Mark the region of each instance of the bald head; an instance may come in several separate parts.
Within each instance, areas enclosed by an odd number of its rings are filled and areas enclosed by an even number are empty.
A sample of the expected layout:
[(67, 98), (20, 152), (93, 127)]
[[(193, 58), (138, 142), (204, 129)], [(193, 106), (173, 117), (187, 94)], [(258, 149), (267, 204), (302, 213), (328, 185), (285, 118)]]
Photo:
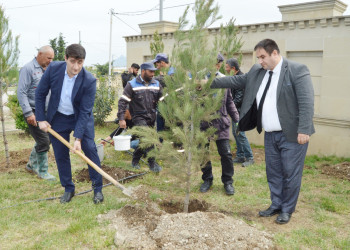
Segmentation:
[(38, 51), (37, 58), (36, 56), (37, 61), (42, 68), (45, 69), (46, 69), (51, 62), (54, 58), (54, 50), (48, 45), (44, 46), (42, 46)]

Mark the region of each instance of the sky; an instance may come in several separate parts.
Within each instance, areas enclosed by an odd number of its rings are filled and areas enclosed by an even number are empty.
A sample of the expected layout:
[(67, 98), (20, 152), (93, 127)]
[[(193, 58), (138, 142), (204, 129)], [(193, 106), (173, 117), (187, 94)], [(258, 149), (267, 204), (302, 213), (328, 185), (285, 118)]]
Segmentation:
[[(138, 24), (159, 21), (159, 6), (160, 0), (67, 0), (0, 0), (0, 4), (5, 10), (5, 14), (9, 19), (9, 27), (15, 35), (19, 35), (19, 47), (20, 51), (19, 66), (22, 66), (34, 57), (41, 46), (49, 44), (49, 40), (58, 37), (59, 33), (63, 34), (67, 45), (79, 42), (79, 33), (81, 42), (88, 53), (84, 65), (103, 64), (109, 61), (110, 22), (110, 9), (116, 14), (112, 18), (112, 58), (116, 59), (122, 55), (126, 56), (126, 44), (124, 36), (141, 34)], [(306, 2), (310, 2), (310, 0), (219, 0), (215, 1), (219, 5), (222, 18), (211, 27), (217, 27), (222, 23), (226, 23), (233, 17), (236, 25), (281, 21), (282, 17), (277, 6)], [(189, 3), (191, 8), (196, 0), (163, 0), (163, 20), (177, 22)], [(341, 0), (348, 5), (344, 15), (350, 15), (350, 0)], [(188, 16), (193, 19), (193, 15)]]

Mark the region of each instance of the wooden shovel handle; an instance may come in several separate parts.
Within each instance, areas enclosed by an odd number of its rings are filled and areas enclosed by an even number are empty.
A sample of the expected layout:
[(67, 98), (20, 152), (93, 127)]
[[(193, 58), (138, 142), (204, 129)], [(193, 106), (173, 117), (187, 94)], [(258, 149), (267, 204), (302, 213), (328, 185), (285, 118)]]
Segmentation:
[[(79, 156), (87, 163), (99, 173), (113, 184), (119, 188), (123, 191), (127, 188), (121, 184), (105, 172), (87, 157), (85, 155), (78, 151), (75, 151), (75, 153)], [(61, 142), (70, 149), (74, 151), (74, 149), (72, 145), (68, 142), (60, 135), (52, 129), (53, 128), (48, 127), (48, 132), (50, 133)]]

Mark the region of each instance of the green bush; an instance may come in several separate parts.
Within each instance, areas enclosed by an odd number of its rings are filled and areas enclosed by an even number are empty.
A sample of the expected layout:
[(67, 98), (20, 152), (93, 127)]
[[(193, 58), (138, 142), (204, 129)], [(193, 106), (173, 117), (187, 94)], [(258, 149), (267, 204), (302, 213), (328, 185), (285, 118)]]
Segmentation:
[(95, 124), (100, 125), (102, 125), (110, 114), (112, 110), (112, 105), (114, 104), (115, 96), (115, 89), (112, 87), (108, 87), (107, 83), (108, 81), (106, 78), (100, 77), (98, 82), (99, 82), (96, 92), (96, 94), (93, 112), (95, 120)]
[(11, 112), (11, 114), (15, 121), (16, 128), (19, 129), (23, 130), (24, 132), (29, 134), (28, 124), (26, 122), (24, 118), (22, 110), (19, 104), (18, 99), (16, 94), (12, 95), (9, 95), (8, 100), (7, 106), (8, 106)]

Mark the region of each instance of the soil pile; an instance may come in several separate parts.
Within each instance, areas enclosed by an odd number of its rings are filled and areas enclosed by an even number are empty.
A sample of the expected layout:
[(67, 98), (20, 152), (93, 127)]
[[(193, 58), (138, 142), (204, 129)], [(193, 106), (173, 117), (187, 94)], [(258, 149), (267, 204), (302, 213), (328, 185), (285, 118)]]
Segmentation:
[[(26, 165), (28, 162), (30, 154), (31, 154), (32, 148), (28, 148), (30, 149), (25, 149), (17, 151), (9, 151), (10, 161), (9, 167), (7, 166), (6, 159), (4, 156), (0, 158), (0, 173), (3, 172), (11, 172), (11, 171), (16, 169), (20, 169), (24, 170)], [(53, 152), (49, 151), (48, 156), (49, 158), (49, 162), (55, 162), (55, 160)]]
[(326, 165), (322, 166), (322, 174), (328, 175), (329, 176), (333, 176), (337, 178), (346, 180), (350, 181), (350, 163), (348, 162), (344, 162), (336, 165)]
[(111, 211), (107, 214), (103, 215), (99, 215), (99, 220), (109, 220), (111, 224), (117, 231), (115, 235), (114, 243), (118, 248), (147, 249), (250, 249), (271, 249), (275, 248), (270, 234), (259, 230), (241, 220), (233, 218), (217, 212), (201, 212), (169, 214), (163, 211), (154, 203), (149, 203), (146, 205), (127, 205), (117, 211)]
[[(110, 167), (106, 165), (101, 165), (101, 169), (116, 180), (118, 180), (138, 174), (138, 173), (120, 168), (114, 167)], [(85, 168), (76, 171), (74, 175), (74, 180), (77, 182), (90, 182), (90, 177), (88, 168), (85, 167)], [(109, 181), (103, 177), (103, 181), (104, 183), (108, 183)], [(128, 182), (128, 180), (123, 181), (126, 182)]]

